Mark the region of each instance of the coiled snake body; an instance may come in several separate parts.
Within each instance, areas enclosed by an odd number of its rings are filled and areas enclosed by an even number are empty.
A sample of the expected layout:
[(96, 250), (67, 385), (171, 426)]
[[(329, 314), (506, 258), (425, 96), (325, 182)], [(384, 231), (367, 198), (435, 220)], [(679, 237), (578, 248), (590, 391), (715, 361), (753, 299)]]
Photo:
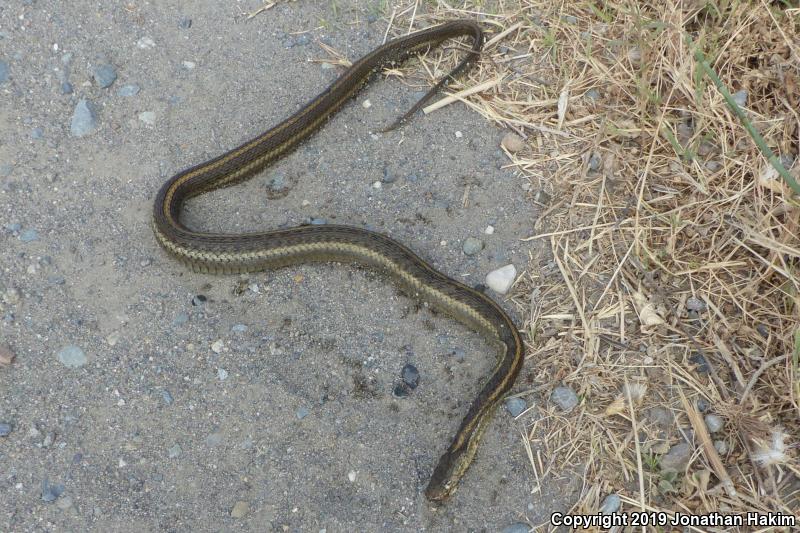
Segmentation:
[(437, 464), (425, 492), (429, 500), (440, 501), (449, 497), (474, 457), (481, 435), (503, 396), (511, 387), (521, 368), (523, 360), (523, 344), (514, 322), (491, 298), (437, 271), (407, 247), (385, 235), (361, 228), (342, 225), (303, 226), (272, 231), (238, 234), (205, 233), (192, 230), (180, 222), (181, 209), (187, 199), (211, 190), (232, 185), (249, 178), (292, 149), (314, 132), (366, 83), (372, 74), (389, 64), (401, 61), (414, 53), (439, 44), (445, 40), (462, 36), (473, 37), (473, 46), (466, 58), (402, 118), (410, 116), (449, 78), (463, 70), (481, 51), (483, 36), (480, 26), (470, 21), (453, 21), (390, 41), (358, 60), (324, 91), (293, 115), (261, 135), (218, 157), (177, 173), (162, 186), (154, 202), (153, 225), (156, 239), (165, 250), (196, 271), (215, 273), (241, 273), (312, 261), (357, 262), (386, 272), (412, 295), (441, 309), (485, 335), (500, 347), (497, 363), (464, 418), (452, 442)]

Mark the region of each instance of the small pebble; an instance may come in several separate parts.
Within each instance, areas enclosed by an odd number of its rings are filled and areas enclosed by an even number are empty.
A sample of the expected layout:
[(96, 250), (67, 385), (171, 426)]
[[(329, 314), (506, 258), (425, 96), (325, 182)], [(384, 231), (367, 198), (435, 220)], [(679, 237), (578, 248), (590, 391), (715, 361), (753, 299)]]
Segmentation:
[(60, 91), (62, 95), (68, 95), (73, 93), (74, 89), (73, 90), (73, 85), (68, 81), (63, 81), (60, 85)]
[(393, 396), (400, 398), (407, 397), (409, 393), (408, 388), (404, 383), (400, 383), (395, 386), (393, 390)]
[(81, 367), (87, 363), (87, 357), (82, 349), (73, 345), (69, 345), (58, 351), (57, 356), (60, 362), (65, 366), (69, 368), (77, 368)]
[(41, 127), (35, 127), (31, 132), (31, 138), (35, 140), (40, 140), (44, 138), (44, 129)]
[(699, 397), (696, 403), (697, 408), (701, 413), (705, 413), (706, 412), (710, 409), (710, 404), (705, 398)]
[(597, 171), (600, 167), (602, 160), (600, 154), (596, 152), (593, 152), (590, 157), (588, 163), (588, 167), (590, 171)]
[(180, 445), (176, 444), (174, 445), (168, 449), (168, 457), (172, 459), (179, 457), (182, 453), (182, 449), (181, 449)]
[(355, 482), (355, 481), (357, 477), (357, 472), (351, 470), (351, 471), (348, 472), (348, 480), (351, 482)]
[(31, 242), (38, 240), (38, 234), (36, 230), (30, 228), (21, 232), (19, 236), (19, 240), (26, 243)]
[(14, 361), (15, 355), (8, 346), (0, 344), (0, 366), (5, 366), (10, 365)]
[(506, 400), (505, 405), (506, 408), (513, 417), (517, 417), (524, 412), (527, 406), (526, 402), (521, 398), (510, 398)]
[(82, 137), (93, 133), (97, 128), (97, 115), (95, 107), (93, 103), (86, 99), (81, 99), (76, 105), (71, 119), (70, 132), (73, 137)]
[(302, 420), (303, 419), (309, 415), (309, 410), (305, 407), (299, 407), (296, 411), (296, 416), (298, 420)]
[(207, 298), (205, 295), (199, 294), (194, 296), (193, 297), (191, 302), (193, 306), (201, 306), (205, 303), (207, 302)]
[(451, 354), (458, 362), (462, 362), (466, 359), (466, 355), (465, 351), (461, 348), (455, 348), (451, 353)]
[(148, 125), (154, 125), (156, 120), (156, 116), (155, 112), (151, 111), (145, 111), (138, 114), (138, 117), (140, 121)]
[(692, 449), (688, 443), (682, 443), (672, 446), (666, 454), (661, 457), (660, 461), (661, 471), (673, 471), (680, 472), (684, 470), (688, 464), (691, 457)]
[(585, 93), (585, 96), (591, 100), (595, 101), (599, 100), (601, 96), (599, 91), (596, 89), (592, 88)]
[(718, 432), (723, 429), (725, 424), (723, 419), (719, 416), (715, 414), (707, 414), (704, 418), (707, 427), (709, 432), (713, 434)]
[(402, 369), (401, 374), (402, 380), (407, 386), (413, 390), (418, 386), (419, 380), (419, 371), (414, 365), (410, 364), (406, 364)]
[(462, 249), (465, 255), (472, 256), (480, 252), (484, 247), (484, 243), (479, 239), (473, 237), (469, 237), (463, 242)]
[(51, 503), (58, 499), (62, 495), (65, 490), (64, 484), (50, 484), (48, 479), (45, 478), (42, 485), (41, 499), (47, 503)]
[(719, 454), (725, 456), (728, 452), (728, 446), (726, 441), (722, 440), (715, 440), (713, 444), (716, 450)]
[(517, 522), (509, 525), (502, 529), (502, 533), (529, 533), (532, 528), (527, 524), (521, 522)]
[(165, 389), (161, 391), (161, 393), (162, 399), (166, 405), (172, 405), (174, 401), (174, 399), (170, 392)]
[(620, 497), (616, 494), (608, 494), (604, 499), (599, 509), (600, 513), (605, 514), (612, 514), (617, 512), (621, 507), (621, 501)]
[(179, 19), (178, 23), (178, 27), (182, 29), (189, 29), (192, 25), (192, 19), (188, 17), (184, 16)]
[(189, 317), (188, 313), (184, 312), (179, 312), (173, 320), (173, 325), (180, 325), (184, 324), (189, 321)]
[(222, 381), (226, 380), (229, 374), (228, 373), (225, 369), (221, 368), (219, 368), (217, 372), (217, 376), (220, 381)]
[(501, 146), (502, 146), (511, 153), (515, 153), (520, 151), (524, 149), (525, 145), (524, 140), (520, 136), (513, 132), (509, 132), (502, 138), (501, 142)]
[(689, 297), (686, 302), (686, 308), (689, 310), (699, 312), (704, 312), (707, 308), (706, 304), (703, 300), (693, 297)]
[(182, 65), (185, 69), (190, 70), (194, 69), (196, 66), (196, 62), (186, 60), (182, 62)]
[(370, 100), (369, 99), (365, 99), (361, 104), (364, 109), (369, 109), (372, 105)]
[(117, 95), (123, 97), (129, 97), (137, 95), (140, 91), (139, 85), (135, 84), (129, 84), (123, 86), (117, 91)]
[(250, 511), (250, 507), (248, 503), (240, 500), (236, 502), (231, 511), (230, 516), (234, 518), (242, 518), (246, 516)]
[(111, 86), (118, 76), (113, 65), (109, 64), (103, 64), (97, 66), (93, 69), (92, 76), (95, 82), (101, 88), (107, 88)]
[(577, 394), (569, 387), (560, 386), (553, 390), (551, 394), (550, 399), (560, 407), (562, 411), (569, 412), (579, 404), (579, 399)]
[[(6, 163), (4, 164), (0, 164), (0, 177), (6, 177), (10, 175), (13, 171), (13, 165)], [(10, 225), (5, 226), (8, 228)]]
[(457, 138), (461, 138), (463, 137), (463, 133), (460, 131), (455, 131), (455, 137)]
[(220, 339), (211, 344), (211, 349), (212, 351), (218, 354), (222, 352), (224, 348), (224, 341)]
[(740, 90), (733, 94), (732, 97), (736, 104), (742, 107), (746, 106), (748, 98), (748, 91), (744, 90)]
[(0, 437), (5, 437), (9, 436), (12, 431), (12, 426), (8, 423), (4, 422), (0, 422)]
[(209, 435), (206, 439), (206, 445), (210, 447), (215, 447), (222, 443), (223, 438), (222, 434), (216, 432)]
[(485, 228), (484, 233), (487, 235), (491, 235), (493, 234), (495, 230), (494, 226), (490, 225), (489, 225)]
[(499, 294), (506, 294), (513, 284), (517, 273), (515, 266), (510, 264), (494, 270), (488, 273), (486, 277), (486, 285)]
[(4, 61), (0, 60), (0, 85), (4, 84), (8, 82), (10, 78), (9, 69), (8, 63)]
[(232, 325), (231, 331), (235, 333), (242, 333), (246, 332), (248, 328), (246, 325), (242, 324), (237, 324), (233, 326)]
[(155, 47), (155, 43), (152, 38), (146, 36), (141, 38), (136, 43), (138, 48), (143, 49), (147, 49)]
[(63, 498), (58, 499), (57, 503), (56, 504), (58, 508), (62, 510), (66, 510), (72, 507), (73, 503), (73, 502), (72, 498), (68, 496), (64, 496)]

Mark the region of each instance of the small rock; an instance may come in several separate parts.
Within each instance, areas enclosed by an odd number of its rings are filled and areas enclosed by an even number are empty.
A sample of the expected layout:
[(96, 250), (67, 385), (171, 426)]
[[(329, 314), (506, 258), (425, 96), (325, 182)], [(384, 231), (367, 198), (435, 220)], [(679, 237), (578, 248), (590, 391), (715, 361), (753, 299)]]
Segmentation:
[(31, 132), (31, 138), (35, 140), (40, 140), (44, 138), (44, 129), (41, 127), (35, 127)]
[(506, 294), (513, 284), (516, 277), (517, 271), (513, 264), (509, 264), (488, 273), (486, 277), (486, 285), (499, 294)]
[(95, 81), (100, 88), (107, 88), (111, 86), (118, 76), (113, 65), (109, 64), (103, 64), (97, 66), (93, 69), (92, 76)]
[(588, 163), (588, 167), (590, 171), (597, 171), (600, 167), (602, 160), (601, 155), (597, 152), (593, 152), (590, 157)]
[(199, 294), (194, 296), (193, 297), (191, 302), (193, 306), (201, 306), (205, 303), (207, 302), (207, 298), (205, 295)]
[(46, 477), (42, 483), (42, 487), (41, 498), (44, 502), (51, 503), (58, 499), (59, 496), (64, 493), (65, 488), (63, 484), (50, 484), (48, 479)]
[(71, 121), (70, 129), (72, 136), (80, 138), (92, 133), (98, 128), (96, 110), (93, 103), (86, 99), (80, 99), (74, 110)]
[(719, 416), (715, 414), (707, 414), (704, 418), (707, 427), (709, 432), (713, 434), (721, 431), (724, 427), (724, 420)]
[(209, 435), (206, 439), (206, 445), (210, 447), (216, 447), (221, 443), (223, 439), (223, 434), (215, 432)]
[(129, 97), (137, 95), (140, 91), (139, 85), (135, 84), (129, 84), (123, 86), (117, 91), (117, 95), (123, 97)]
[(661, 457), (660, 461), (661, 471), (669, 471), (682, 472), (688, 464), (692, 453), (692, 447), (687, 443), (681, 443), (671, 447), (667, 453)]
[(61, 82), (60, 87), (60, 91), (62, 95), (67, 95), (72, 94), (74, 90), (73, 86), (70, 82), (65, 80)]
[(527, 406), (525, 400), (518, 398), (510, 398), (506, 400), (505, 405), (506, 408), (513, 417), (517, 417), (524, 412)]
[(181, 447), (177, 444), (174, 445), (168, 449), (168, 457), (172, 459), (179, 457), (181, 455), (182, 451)]
[(15, 360), (15, 355), (8, 346), (4, 345), (0, 345), (0, 366), (6, 366), (11, 364)]
[(173, 325), (177, 325), (176, 326), (184, 324), (189, 321), (189, 317), (188, 313), (184, 312), (179, 312), (173, 320)]
[(224, 348), (224, 341), (220, 339), (211, 344), (211, 349), (213, 352), (218, 354), (222, 352)]
[(697, 312), (704, 312), (707, 308), (707, 304), (702, 300), (694, 297), (689, 297), (686, 302), (686, 309)]
[(348, 472), (348, 479), (351, 483), (356, 481), (357, 476), (357, 472), (356, 472), (352, 470)]
[(0, 60), (0, 85), (4, 84), (8, 82), (10, 78), (9, 69), (8, 63), (4, 61)]
[(8, 423), (4, 422), (0, 422), (0, 437), (5, 437), (9, 436), (12, 431), (12, 426)]
[(152, 38), (146, 36), (139, 39), (136, 44), (138, 48), (143, 49), (147, 49), (155, 47), (155, 43)]
[(192, 25), (192, 19), (186, 16), (184, 16), (179, 19), (178, 23), (178, 27), (182, 29), (189, 29)]
[(147, 125), (154, 125), (156, 120), (156, 116), (155, 112), (151, 111), (145, 111), (138, 114), (139, 120)]
[(250, 511), (250, 507), (248, 503), (240, 500), (236, 502), (231, 511), (230, 516), (234, 518), (242, 518), (246, 516)]
[(662, 428), (669, 428), (674, 423), (674, 418), (670, 410), (656, 405), (647, 411), (646, 415), (649, 420)]
[(402, 369), (401, 374), (402, 380), (407, 386), (413, 390), (418, 386), (419, 380), (419, 371), (414, 365), (410, 364), (406, 364)]
[(589, 99), (595, 101), (599, 100), (601, 96), (599, 91), (596, 89), (592, 88), (587, 91), (584, 96), (585, 96)]
[(502, 529), (502, 533), (529, 533), (532, 528), (527, 524), (521, 522), (517, 522), (509, 525)]
[(4, 164), (0, 164), (0, 177), (6, 177), (10, 175), (13, 171), (13, 165), (6, 163)]
[(713, 444), (717, 452), (722, 456), (726, 455), (728, 452), (728, 446), (726, 441), (722, 440), (715, 440)]
[(69, 368), (77, 368), (81, 367), (87, 363), (87, 358), (83, 350), (75, 345), (70, 345), (61, 349), (57, 354), (59, 361), (65, 366)]
[(226, 370), (222, 368), (218, 368), (217, 375), (219, 380), (222, 381), (226, 380), (229, 374)]
[(119, 331), (115, 331), (113, 332), (107, 336), (106, 341), (108, 345), (113, 347), (114, 346), (118, 343), (121, 337), (121, 333)]
[(710, 409), (710, 404), (705, 398), (699, 397), (696, 403), (697, 408), (701, 413), (705, 413), (706, 412)]
[(620, 509), (621, 505), (621, 501), (620, 497), (616, 494), (608, 494), (604, 499), (599, 509), (600, 513), (605, 514), (611, 514), (616, 513)]
[(502, 138), (501, 142), (501, 146), (502, 146), (511, 153), (515, 153), (521, 151), (525, 146), (524, 140), (520, 136), (513, 132), (509, 132)]
[(26, 243), (31, 242), (38, 240), (38, 232), (34, 229), (30, 228), (21, 232), (19, 236), (19, 240)]
[(487, 235), (491, 235), (493, 234), (495, 230), (494, 226), (490, 225), (489, 225), (485, 228), (484, 233)]
[(242, 333), (246, 332), (248, 328), (246, 325), (242, 324), (237, 324), (233, 326), (232, 325), (231, 331), (235, 333)]
[(186, 61), (182, 61), (182, 65), (185, 69), (189, 70), (193, 70), (196, 66), (196, 63), (192, 61), (184, 60)]
[(298, 420), (302, 420), (303, 419), (309, 415), (309, 410), (305, 407), (300, 406), (296, 411), (296, 416)]
[(562, 411), (569, 412), (578, 405), (579, 401), (578, 395), (569, 387), (560, 386), (553, 390), (551, 394), (550, 399), (560, 407)]
[(454, 348), (450, 354), (451, 355), (459, 362), (463, 362), (465, 360), (466, 356), (466, 352), (461, 348)]
[(740, 90), (733, 94), (732, 97), (736, 104), (742, 107), (746, 106), (748, 98), (748, 91), (744, 90)]
[(396, 385), (393, 389), (393, 396), (400, 398), (407, 397), (409, 393), (408, 388), (404, 383), (401, 383)]
[(172, 405), (174, 401), (173, 397), (169, 391), (165, 389), (161, 391), (162, 399), (166, 405)]
[(73, 503), (73, 499), (69, 496), (65, 496), (62, 498), (58, 499), (57, 503), (56, 504), (58, 508), (62, 510), (66, 510), (72, 507)]
[(469, 237), (463, 242), (462, 249), (465, 255), (472, 256), (480, 252), (484, 247), (484, 242), (479, 239), (473, 237)]

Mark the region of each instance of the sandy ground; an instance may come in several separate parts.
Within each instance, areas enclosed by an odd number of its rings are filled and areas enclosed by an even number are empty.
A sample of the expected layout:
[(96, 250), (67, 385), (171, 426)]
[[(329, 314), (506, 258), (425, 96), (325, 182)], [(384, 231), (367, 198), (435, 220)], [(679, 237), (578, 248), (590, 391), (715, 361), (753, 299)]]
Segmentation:
[[(159, 250), (148, 223), (157, 188), (173, 173), (231, 148), (296, 110), (338, 74), (308, 59), (325, 57), (318, 40), (354, 59), (381, 43), (386, 25), (375, 2), (299, 2), (278, 5), (247, 22), (241, 14), (258, 8), (259, 2), (72, 2), (11, 0), (0, 5), (0, 59), (8, 69), (0, 88), (0, 338), (17, 355), (14, 364), (0, 368), (0, 421), (11, 429), (0, 441), (0, 531), (348, 531), (361, 530), (498, 531), (516, 522), (538, 524), (570, 501), (565, 486), (546, 485), (532, 495), (533, 477), (515, 420), (500, 408), (460, 489), (448, 504), (434, 510), (421, 494), (435, 462), (448, 443), (492, 362), (491, 349), (478, 335), (404, 297), (383, 276), (349, 265), (311, 265), (240, 277), (214, 277), (191, 273)], [(403, 241), (443, 271), (469, 284), (482, 283), (487, 272), (510, 262), (523, 269), (529, 257), (525, 242), (536, 214), (498, 146), (502, 133), (459, 104), (415, 120), (400, 132), (372, 135), (409, 107), (421, 92), (392, 79), (371, 84), (315, 137), (269, 171), (245, 185), (204, 196), (190, 204), (186, 222), (199, 228), (241, 231), (303, 223), (315, 218), (375, 228)], [(83, 138), (71, 134), (71, 118), (80, 98), (95, 106), (97, 129)], [(420, 369), (420, 386), (402, 398), (393, 393), (407, 362)], [(461, 249), (466, 237), (481, 238), (486, 248), (470, 258)], [(110, 64), (117, 77), (106, 89), (93, 73)], [(87, 361), (74, 368), (63, 363), (70, 353)], [(140, 88), (134, 96), (119, 95), (129, 84)]]

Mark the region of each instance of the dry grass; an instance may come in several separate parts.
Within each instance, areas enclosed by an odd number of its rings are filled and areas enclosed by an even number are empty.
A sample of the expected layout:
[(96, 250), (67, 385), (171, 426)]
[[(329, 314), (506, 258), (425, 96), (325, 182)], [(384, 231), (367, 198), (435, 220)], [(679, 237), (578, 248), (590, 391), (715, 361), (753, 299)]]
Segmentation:
[[(796, 512), (800, 505), (800, 467), (793, 447), (800, 439), (800, 380), (797, 345), (799, 232), (800, 206), (696, 60), (692, 43), (697, 43), (730, 92), (747, 90), (746, 115), (796, 179), (800, 173), (800, 11), (778, 2), (548, 2), (541, 0), (398, 3), (387, 6), (393, 35), (455, 17), (479, 18), (489, 32), (489, 44), (478, 68), (450, 89), (456, 92), (480, 86), (477, 92), (454, 96), (490, 120), (524, 138), (524, 149), (509, 155), (508, 166), (517, 170), (542, 215), (530, 224), (531, 261), (513, 300), (524, 315), (529, 344), (527, 367), (517, 387), (533, 406), (520, 419), (526, 426), (532, 490), (578, 471), (584, 485), (573, 512), (596, 513), (606, 494), (620, 494), (624, 510), (661, 510), (686, 513)], [(454, 49), (431, 52), (423, 62), (429, 81), (447, 71), (457, 55)], [(674, 473), (663, 469), (663, 456), (672, 446), (688, 440), (692, 454), (687, 466)], [(557, 385), (568, 385), (580, 395), (581, 404), (566, 416), (548, 398)], [(726, 421), (723, 431), (709, 435), (698, 405)]]

